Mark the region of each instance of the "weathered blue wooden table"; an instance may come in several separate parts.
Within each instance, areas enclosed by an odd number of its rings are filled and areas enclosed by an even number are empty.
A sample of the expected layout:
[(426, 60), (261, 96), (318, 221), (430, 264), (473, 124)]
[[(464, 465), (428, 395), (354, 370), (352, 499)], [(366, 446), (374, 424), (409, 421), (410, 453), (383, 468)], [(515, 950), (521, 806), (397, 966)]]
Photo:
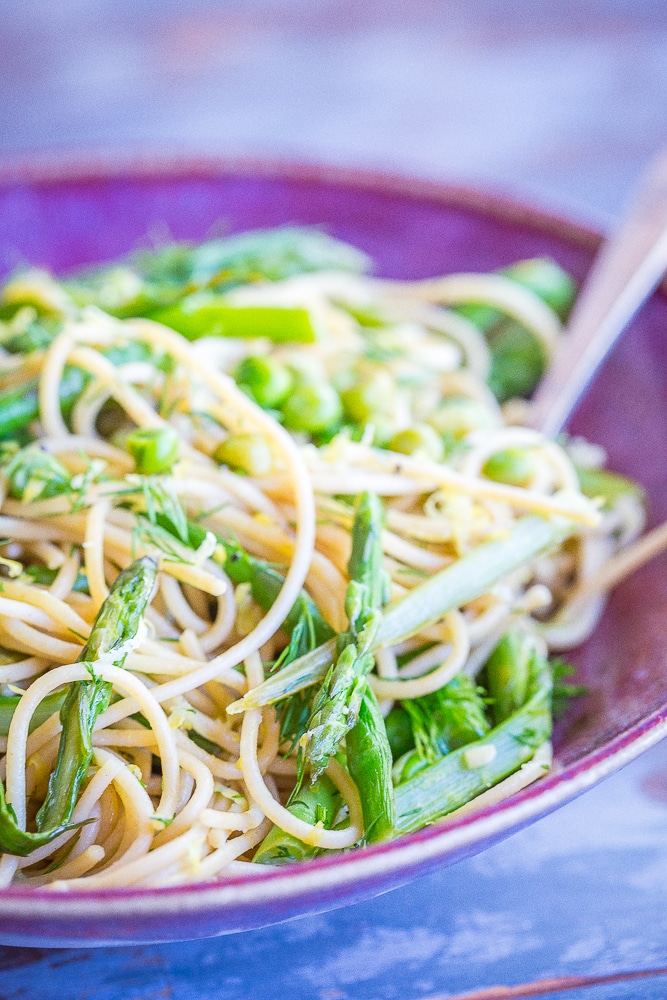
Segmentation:
[[(105, 0), (26, 0), (21, 4), (0, 4), (0, 153), (7, 156), (65, 148), (180, 149), (318, 159), (494, 183), (591, 216), (615, 217), (642, 163), (667, 137), (667, 9), (664, 0), (448, 0), (309, 0)], [(89, 1000), (424, 1000), (552, 996), (591, 1000), (667, 997), (667, 745), (655, 749), (583, 798), (476, 858), (363, 905), (265, 930), (207, 942), (116, 950), (51, 952), (0, 948), (0, 999)]]
[(667, 746), (663, 744), (578, 800), (482, 855), (370, 902), (263, 930), (209, 941), (123, 949), (49, 951), (7, 948), (0, 951), (0, 996), (5, 1000), (38, 997), (42, 1000), (262, 1000), (458, 1000), (490, 1000), (551, 994), (585, 1000), (667, 998)]

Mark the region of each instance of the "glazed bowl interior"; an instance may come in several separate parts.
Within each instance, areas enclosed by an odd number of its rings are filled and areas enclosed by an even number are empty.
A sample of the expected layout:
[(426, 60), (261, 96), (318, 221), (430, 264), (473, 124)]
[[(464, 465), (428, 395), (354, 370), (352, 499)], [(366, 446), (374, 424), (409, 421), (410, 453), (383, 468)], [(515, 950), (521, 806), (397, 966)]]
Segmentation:
[[(281, 165), (183, 161), (26, 165), (0, 173), (0, 269), (5, 272), (25, 262), (61, 271), (90, 262), (111, 259), (137, 247), (169, 237), (196, 240), (214, 234), (289, 223), (314, 223), (369, 252), (381, 277), (418, 278), (456, 271), (490, 270), (530, 256), (549, 255), (582, 281), (601, 238), (585, 227), (512, 200), (477, 191), (354, 172)], [(667, 645), (664, 641), (667, 613), (667, 560), (660, 557), (618, 587), (594, 636), (571, 656), (589, 693), (570, 709), (555, 732), (556, 764), (550, 775), (512, 798), (472, 816), (443, 823), (391, 843), (260, 876), (174, 889), (82, 892), (65, 896), (51, 892), (15, 889), (0, 892), (0, 941), (13, 944), (86, 945), (195, 938), (249, 929), (368, 897), (479, 851), (574, 797), (661, 738), (667, 729)], [(609, 357), (570, 422), (568, 430), (605, 446), (611, 467), (639, 481), (648, 493), (650, 525), (667, 518), (667, 336), (667, 300), (661, 292), (652, 297)]]

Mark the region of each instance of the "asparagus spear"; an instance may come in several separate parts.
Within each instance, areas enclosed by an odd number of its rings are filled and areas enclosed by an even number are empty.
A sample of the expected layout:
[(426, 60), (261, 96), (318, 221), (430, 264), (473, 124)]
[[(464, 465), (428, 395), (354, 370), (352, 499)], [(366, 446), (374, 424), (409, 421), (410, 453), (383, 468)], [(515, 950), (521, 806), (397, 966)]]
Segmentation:
[[(530, 515), (518, 519), (505, 536), (482, 544), (417, 587), (385, 612), (373, 643), (373, 649), (399, 642), (438, 620), (449, 610), (462, 605), (484, 593), (499, 580), (564, 539), (575, 530), (575, 525), (560, 519), (546, 519)], [(330, 640), (264, 682), (227, 708), (231, 714), (272, 704), (295, 692), (318, 682), (324, 677), (335, 656), (336, 641)]]
[(106, 660), (121, 666), (138, 634), (145, 610), (154, 589), (157, 565), (150, 557), (143, 557), (119, 574), (93, 625), (90, 636), (78, 659), (90, 666), (91, 680), (74, 683), (69, 687), (60, 712), (62, 731), (56, 765), (50, 779), (46, 798), (37, 815), (37, 833), (24, 832), (18, 825), (12, 807), (6, 803), (3, 786), (0, 782), (0, 850), (25, 857), (38, 847), (49, 843), (67, 829), (92, 757), (92, 733), (96, 719), (109, 703), (111, 685), (94, 675), (95, 662)]
[[(331, 827), (341, 803), (340, 793), (326, 775), (321, 775), (314, 783), (303, 786), (296, 797), (289, 803), (288, 808), (296, 817), (314, 825), (320, 823), (327, 828)], [(255, 863), (275, 865), (281, 865), (314, 857), (319, 853), (317, 848), (303, 842), (274, 825), (259, 846), (253, 859)]]
[(224, 296), (209, 292), (198, 292), (151, 314), (151, 318), (177, 331), (189, 340), (193, 341), (205, 336), (219, 336), (244, 339), (264, 337), (275, 343), (313, 343), (317, 338), (308, 310), (300, 308), (257, 306), (238, 306), (226, 300)]
[(364, 841), (371, 844), (391, 837), (395, 821), (395, 806), (392, 782), (392, 757), (384, 721), (375, 695), (366, 682), (356, 724), (347, 732), (346, 745), (348, 770), (357, 787), (362, 805), (364, 824)]
[(383, 551), (381, 542), (383, 511), (380, 500), (374, 494), (364, 493), (359, 499), (352, 529), (352, 551), (348, 565), (350, 580), (346, 600), (349, 629), (337, 639), (337, 656), (316, 696), (308, 728), (300, 743), (304, 759), (309, 764), (313, 780), (322, 772), (349, 730), (355, 725), (366, 687), (366, 675), (375, 663), (371, 652), (380, 622), (380, 611), (387, 589), (382, 563)]
[(81, 272), (65, 285), (78, 304), (94, 304), (114, 315), (124, 317), (154, 314), (157, 309), (170, 306), (189, 293), (208, 288), (220, 291), (259, 281), (278, 281), (300, 273), (324, 270), (341, 270), (359, 272), (367, 269), (369, 262), (365, 254), (315, 229), (304, 227), (284, 227), (273, 230), (260, 230), (206, 242), (196, 246), (177, 242), (159, 249), (131, 255), (124, 263), (94, 268)]
[(496, 725), (501, 723), (519, 709), (525, 700), (530, 678), (532, 660), (534, 653), (534, 644), (531, 637), (517, 629), (512, 629), (505, 634), (492, 653), (485, 666), (486, 683), (492, 699), (492, 710)]
[(397, 816), (395, 832), (399, 834), (415, 831), (446, 815), (511, 774), (533, 757), (535, 750), (550, 737), (552, 725), (551, 710), (552, 676), (549, 664), (534, 651), (531, 661), (527, 700), (516, 712), (481, 739), (455, 750), (398, 786), (395, 790)]
[(91, 663), (92, 680), (71, 685), (61, 711), (62, 733), (56, 765), (51, 777), (46, 798), (37, 815), (37, 829), (43, 830), (69, 821), (76, 803), (81, 785), (86, 776), (92, 755), (92, 733), (96, 719), (108, 705), (112, 689), (112, 685), (94, 676), (94, 664), (101, 659), (110, 660), (117, 666), (122, 666), (133, 642), (137, 637), (147, 605), (153, 593), (158, 565), (152, 558), (145, 556), (119, 574), (96, 618), (87, 643), (79, 656), (78, 661)]
[(402, 707), (394, 707), (384, 719), (385, 729), (394, 762), (414, 748), (415, 742), (410, 717)]
[[(322, 772), (342, 741), (346, 739), (347, 766), (360, 794), (364, 814), (365, 840), (369, 842), (385, 839), (393, 829), (395, 814), (391, 776), (391, 753), (383, 720), (375, 696), (368, 686), (365, 676), (374, 663), (368, 648), (377, 627), (379, 610), (385, 598), (387, 587), (383, 568), (381, 539), (383, 512), (381, 502), (373, 494), (363, 494), (359, 501), (354, 521), (352, 551), (348, 566), (351, 579), (346, 603), (350, 625), (349, 630), (338, 638), (339, 654), (315, 700), (307, 731), (301, 741), (303, 760), (309, 762), (316, 794), (310, 793), (314, 802), (321, 794), (321, 785), (326, 779)], [(265, 841), (258, 860), (276, 861), (275, 845), (279, 844), (286, 860), (315, 856), (315, 850), (274, 828)], [(298, 816), (296, 805), (312, 799), (299, 788), (298, 797), (290, 807)], [(325, 820), (329, 826), (334, 814), (332, 810)]]

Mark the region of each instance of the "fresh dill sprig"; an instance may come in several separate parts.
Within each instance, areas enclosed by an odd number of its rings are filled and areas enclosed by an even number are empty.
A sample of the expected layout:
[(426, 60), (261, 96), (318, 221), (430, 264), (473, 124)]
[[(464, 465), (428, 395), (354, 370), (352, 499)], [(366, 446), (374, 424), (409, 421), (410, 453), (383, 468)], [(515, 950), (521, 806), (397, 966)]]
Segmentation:
[(584, 685), (568, 683), (565, 679), (573, 676), (576, 672), (576, 668), (561, 657), (556, 657), (549, 661), (551, 666), (553, 681), (552, 704), (552, 712), (555, 719), (561, 718), (567, 708), (570, 699), (588, 694), (588, 687)]

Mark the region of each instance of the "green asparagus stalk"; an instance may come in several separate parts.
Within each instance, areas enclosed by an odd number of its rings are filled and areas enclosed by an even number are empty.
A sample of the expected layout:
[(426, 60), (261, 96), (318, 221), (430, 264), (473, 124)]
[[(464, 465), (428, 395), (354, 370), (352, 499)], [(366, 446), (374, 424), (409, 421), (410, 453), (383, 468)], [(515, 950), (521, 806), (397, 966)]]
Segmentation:
[(514, 714), (525, 701), (530, 678), (531, 664), (534, 653), (534, 644), (531, 637), (517, 629), (512, 629), (505, 634), (492, 653), (485, 666), (486, 683), (492, 700), (492, 710), (495, 723), (499, 724)]
[(369, 653), (360, 655), (355, 644), (350, 642), (345, 648), (327, 674), (314, 702), (307, 729), (300, 743), (303, 758), (309, 763), (312, 777), (316, 777), (325, 770), (331, 755), (335, 754), (340, 744), (357, 718), (366, 686), (365, 675), (373, 666), (373, 656)]
[[(315, 782), (303, 786), (296, 797), (288, 805), (289, 811), (298, 818), (313, 825), (320, 823), (326, 828), (331, 828), (341, 803), (341, 797), (336, 788), (326, 775), (321, 775)], [(261, 843), (253, 859), (255, 863), (274, 865), (281, 865), (314, 857), (319, 853), (318, 849), (301, 841), (274, 825)]]
[(393, 760), (395, 761), (414, 748), (415, 742), (410, 717), (402, 707), (394, 707), (384, 719), (386, 733), (388, 740)]
[(233, 305), (222, 296), (211, 292), (198, 292), (152, 314), (151, 318), (175, 330), (192, 342), (203, 337), (217, 336), (246, 339), (264, 337), (275, 343), (313, 343), (317, 338), (308, 310), (301, 308), (289, 308)]
[(138, 634), (145, 610), (154, 589), (157, 565), (150, 557), (143, 557), (119, 574), (93, 625), (90, 636), (78, 659), (89, 667), (92, 679), (71, 684), (66, 694), (60, 713), (62, 732), (55, 768), (51, 776), (46, 798), (37, 815), (37, 833), (25, 832), (18, 826), (13, 810), (7, 802), (0, 782), (0, 850), (25, 857), (38, 847), (49, 843), (67, 829), (83, 782), (86, 777), (92, 756), (92, 734), (96, 719), (108, 705), (112, 686), (94, 675), (95, 664), (101, 660), (110, 661), (121, 667)]
[(201, 289), (213, 289), (218, 292), (260, 281), (277, 281), (305, 272), (336, 270), (359, 272), (368, 269), (369, 259), (358, 250), (315, 229), (304, 227), (283, 227), (273, 230), (261, 230), (210, 241), (194, 246), (184, 243), (173, 243), (157, 250), (133, 254), (123, 263), (92, 268), (81, 272), (65, 284), (66, 290), (79, 305), (93, 304), (118, 317), (154, 315), (158, 309), (170, 306), (186, 295)]
[[(560, 519), (546, 519), (531, 515), (518, 519), (504, 537), (484, 543), (412, 590), (409, 594), (385, 611), (373, 644), (373, 649), (395, 644), (440, 619), (447, 611), (463, 605), (484, 593), (497, 582), (546, 550), (561, 542), (577, 528), (574, 524)], [(268, 679), (228, 707), (228, 712), (234, 714), (272, 704), (293, 693), (322, 680), (335, 656), (336, 641), (330, 640)]]
[(352, 528), (352, 550), (348, 566), (350, 578), (346, 600), (349, 629), (337, 639), (337, 656), (316, 696), (307, 731), (300, 743), (304, 759), (309, 765), (313, 780), (323, 771), (349, 730), (355, 725), (366, 688), (366, 676), (374, 664), (372, 650), (381, 618), (380, 609), (387, 591), (382, 564), (382, 536), (383, 509), (379, 497), (365, 492), (359, 499)]
[(365, 688), (355, 725), (347, 732), (346, 745), (348, 770), (357, 787), (362, 805), (364, 824), (364, 842), (371, 843), (387, 839), (392, 835), (395, 822), (395, 805), (392, 781), (392, 757), (384, 722), (377, 700), (373, 692), (365, 681)]
[(481, 739), (455, 750), (395, 788), (397, 815), (395, 833), (402, 834), (417, 830), (448, 814), (513, 773), (534, 756), (535, 750), (550, 738), (552, 726), (551, 710), (552, 676), (549, 664), (535, 653), (532, 658), (531, 673), (526, 702), (512, 715)]
[(138, 635), (145, 611), (154, 589), (157, 570), (157, 563), (149, 557), (143, 557), (119, 574), (96, 618), (89, 639), (77, 660), (91, 664), (92, 680), (71, 685), (61, 711), (62, 733), (56, 764), (50, 780), (46, 798), (37, 815), (37, 824), (39, 831), (69, 822), (92, 757), (92, 733), (96, 719), (108, 705), (112, 689), (112, 685), (94, 676), (94, 664), (101, 659), (110, 660), (117, 666), (122, 666), (133, 642)]

